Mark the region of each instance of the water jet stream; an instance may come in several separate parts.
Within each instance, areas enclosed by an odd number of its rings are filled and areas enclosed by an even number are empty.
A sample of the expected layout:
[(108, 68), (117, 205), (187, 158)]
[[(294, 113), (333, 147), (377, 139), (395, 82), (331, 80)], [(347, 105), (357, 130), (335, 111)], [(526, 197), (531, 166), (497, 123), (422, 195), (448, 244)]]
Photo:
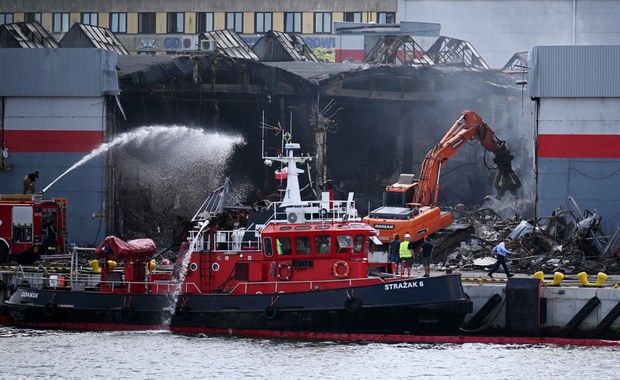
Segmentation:
[(224, 139), (224, 141), (219, 141), (215, 149), (228, 149), (244, 142), (243, 138), (238, 136), (224, 136), (217, 133), (209, 133), (201, 129), (191, 128), (173, 125), (174, 126), (145, 126), (132, 131), (120, 134), (110, 141), (102, 144), (96, 148), (70, 167), (43, 189), (41, 193), (44, 193), (53, 185), (67, 174), (94, 158), (106, 152), (115, 147), (131, 144), (136, 144), (141, 145), (146, 142), (154, 142), (158, 139), (163, 140), (168, 139), (177, 141), (182, 140), (191, 142), (196, 145), (202, 142), (217, 139)]

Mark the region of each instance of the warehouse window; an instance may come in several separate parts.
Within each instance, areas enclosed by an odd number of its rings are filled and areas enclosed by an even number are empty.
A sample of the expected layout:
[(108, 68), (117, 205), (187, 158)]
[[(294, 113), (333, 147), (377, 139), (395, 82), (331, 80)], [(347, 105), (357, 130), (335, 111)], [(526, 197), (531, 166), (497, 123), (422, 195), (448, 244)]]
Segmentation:
[(156, 33), (156, 13), (152, 12), (144, 12), (138, 14), (138, 33), (142, 33), (151, 34)]
[(110, 30), (114, 33), (126, 33), (127, 31), (127, 14), (125, 13), (111, 13), (110, 16)]
[(53, 13), (53, 24), (52, 29), (53, 33), (60, 33), (67, 32), (69, 29), (69, 13), (65, 12), (61, 12), (63, 13)]
[(167, 33), (184, 33), (184, 13), (180, 12), (169, 12), (167, 15)]
[(25, 21), (28, 22), (32, 22), (36, 21), (40, 23), (41, 21), (41, 13), (37, 12), (27, 12), (29, 13), (25, 13)]
[(242, 33), (243, 31), (243, 13), (239, 12), (227, 12), (226, 15), (226, 29), (232, 29), (238, 33)]
[(13, 23), (13, 13), (0, 13), (0, 25), (3, 24), (9, 24)]
[(255, 33), (264, 33), (272, 29), (272, 13), (257, 12), (255, 15)]
[(390, 24), (395, 23), (396, 17), (396, 13), (394, 12), (378, 12), (377, 15), (377, 22), (380, 23), (388, 23)]
[(290, 33), (302, 33), (302, 12), (286, 12), (284, 15), (285, 20), (285, 24), (284, 26), (285, 32)]
[(347, 22), (361, 22), (362, 18), (362, 13), (360, 12), (344, 12), (344, 21)]
[(314, 15), (314, 33), (331, 33), (332, 15), (330, 12), (316, 12)]
[(81, 14), (81, 22), (84, 24), (89, 25), (98, 26), (98, 13), (94, 12), (86, 12)]
[(201, 12), (197, 14), (196, 33), (209, 32), (214, 30), (214, 14), (211, 12)]

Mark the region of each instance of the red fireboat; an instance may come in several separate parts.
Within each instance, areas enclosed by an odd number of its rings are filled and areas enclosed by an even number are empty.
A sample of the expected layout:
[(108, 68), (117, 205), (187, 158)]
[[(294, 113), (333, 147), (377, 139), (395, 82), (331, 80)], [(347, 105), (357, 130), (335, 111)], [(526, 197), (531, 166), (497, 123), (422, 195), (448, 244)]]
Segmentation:
[(276, 172), (287, 179), (281, 202), (270, 203), (250, 218), (251, 223), (226, 230), (217, 222), (227, 210), (225, 204), (227, 185), (210, 196), (193, 218), (194, 226), (187, 241), (181, 247), (174, 270), (161, 272), (155, 269), (151, 259), (156, 250), (150, 239), (126, 242), (110, 236), (97, 248), (97, 255), (103, 262), (102, 269), (95, 268), (91, 273), (80, 273), (76, 270), (61, 284), (57, 279), (24, 277), (4, 305), (19, 326), (95, 330), (142, 329), (169, 329), (174, 332), (277, 337), (287, 333), (300, 337), (323, 333), (370, 334), (448, 335), (457, 333), (467, 313), (472, 312), (472, 303), (464, 292), (459, 274), (447, 274), (434, 277), (401, 277), (388, 271), (370, 271), (368, 256), (380, 242), (375, 229), (360, 220), (351, 192), (346, 200), (335, 200), (331, 191), (323, 192), (319, 201), (301, 200), (298, 174), (305, 172), (297, 166), (313, 158), (299, 154), (300, 144), (290, 142), (290, 134), (286, 134), (283, 152), (272, 156), (262, 155), (266, 163), (280, 162), (284, 167)]

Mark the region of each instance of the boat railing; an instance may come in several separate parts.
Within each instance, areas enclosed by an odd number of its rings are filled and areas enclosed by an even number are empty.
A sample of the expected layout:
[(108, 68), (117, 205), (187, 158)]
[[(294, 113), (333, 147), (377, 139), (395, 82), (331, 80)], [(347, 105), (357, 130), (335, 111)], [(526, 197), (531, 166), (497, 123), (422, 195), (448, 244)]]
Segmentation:
[[(236, 284), (230, 291), (229, 293), (233, 294), (238, 288), (243, 288), (243, 294), (252, 294), (257, 293), (250, 288), (256, 288), (260, 286), (263, 290), (267, 286), (273, 286), (273, 293), (279, 293), (285, 289), (290, 289), (292, 285), (307, 284), (308, 288), (307, 291), (314, 291), (323, 288), (320, 286), (327, 284), (337, 284), (341, 287), (344, 283), (349, 286), (355, 286), (362, 282), (367, 282), (370, 278), (356, 278), (352, 279), (336, 279), (322, 280), (300, 281), (288, 281), (284, 282), (280, 281), (266, 282), (244, 282)], [(382, 277), (373, 277), (373, 280), (377, 280), (381, 282), (386, 282)], [(295, 287), (296, 291), (300, 291), (301, 288)]]
[(257, 230), (248, 230), (242, 228), (233, 230), (218, 230), (213, 232), (194, 230), (190, 231), (188, 240), (191, 242), (196, 242), (195, 247), (195, 251), (203, 251), (214, 250), (221, 252), (233, 254), (243, 251), (261, 251), (261, 246), (259, 236)]
[(274, 217), (270, 222), (281, 223), (310, 223), (333, 222), (362, 221), (355, 206), (355, 202), (351, 193), (348, 200), (338, 200), (305, 201), (298, 205), (284, 206), (280, 203), (276, 203)]
[(96, 287), (100, 282), (100, 275), (96, 274), (71, 272), (68, 273), (49, 270), (44, 267), (40, 266), (36, 268), (30, 268), (26, 270), (20, 266), (16, 278), (16, 285), (21, 286), (27, 286), (35, 289), (52, 288), (61, 288), (70, 289), (74, 291), (83, 290), (89, 287)]
[[(100, 290), (102, 286), (110, 292), (121, 291), (131, 293), (141, 293), (172, 294), (177, 288), (177, 283), (174, 279), (166, 280), (138, 281), (110, 280), (102, 281), (99, 273), (75, 273), (71, 275), (58, 273), (49, 273), (44, 270), (32, 272), (20, 270), (17, 276), (17, 284), (35, 289), (63, 289), (67, 291), (96, 291)], [(200, 287), (195, 282), (183, 282), (183, 292), (201, 293)]]

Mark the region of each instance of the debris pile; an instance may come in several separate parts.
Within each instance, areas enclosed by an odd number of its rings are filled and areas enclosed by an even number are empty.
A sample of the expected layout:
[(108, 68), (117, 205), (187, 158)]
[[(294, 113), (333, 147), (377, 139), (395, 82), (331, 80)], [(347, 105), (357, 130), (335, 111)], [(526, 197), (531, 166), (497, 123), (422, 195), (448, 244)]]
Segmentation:
[(507, 237), (510, 241), (506, 247), (512, 251), (507, 259), (511, 264), (511, 270), (517, 273), (533, 273), (537, 271), (552, 273), (557, 271), (567, 274), (575, 274), (583, 271), (590, 273), (620, 274), (620, 225), (611, 236), (604, 236), (601, 227), (601, 218), (598, 213), (587, 210), (582, 212), (575, 200), (569, 196), (570, 203), (573, 207), (567, 210), (559, 208), (549, 216), (528, 220), (523, 220), (517, 216), (505, 219), (491, 208), (468, 209), (460, 205), (452, 210), (456, 223), (472, 225), (474, 232), (455, 244), (444, 244), (444, 241), (437, 242), (434, 257), (438, 269), (457, 268), (461, 270), (486, 270), (496, 262), (491, 251), (493, 247)]

